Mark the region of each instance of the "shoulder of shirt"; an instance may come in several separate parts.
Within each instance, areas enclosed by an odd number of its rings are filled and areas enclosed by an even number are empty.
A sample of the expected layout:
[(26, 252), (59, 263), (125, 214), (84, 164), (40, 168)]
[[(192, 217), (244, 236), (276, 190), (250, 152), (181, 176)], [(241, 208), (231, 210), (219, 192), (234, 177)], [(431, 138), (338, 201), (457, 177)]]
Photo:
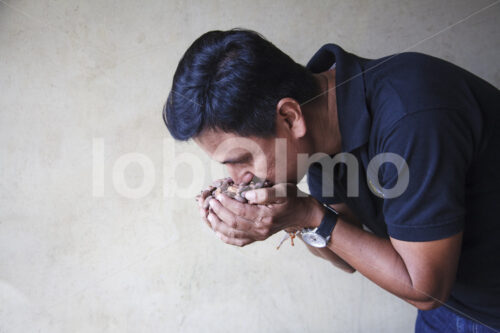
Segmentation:
[(443, 68), (447, 66), (453, 65), (453, 64), (441, 58), (418, 52), (401, 52), (375, 59), (370, 59), (359, 57), (357, 58), (361, 60), (363, 66), (362, 66), (365, 71), (369, 70), (370, 72), (374, 73), (390, 69), (391, 71), (398, 70), (410, 70), (418, 68), (415, 65), (437, 66), (439, 68)]
[[(405, 52), (378, 59), (362, 59), (361, 63), (363, 68), (367, 98), (371, 104), (373, 121), (385, 128), (391, 127), (410, 115), (427, 110), (445, 110), (449, 111), (460, 109), (463, 98), (460, 93), (464, 89), (463, 78), (463, 70), (447, 61), (428, 55), (416, 52)], [(433, 116), (432, 112), (428, 112), (430, 120)]]
[(360, 62), (364, 78), (367, 85), (387, 84), (391, 84), (393, 89), (400, 93), (407, 91), (409, 86), (416, 88), (424, 88), (435, 82), (444, 83), (450, 83), (464, 72), (461, 68), (443, 59), (417, 52), (404, 52), (377, 59), (366, 59), (360, 58)]

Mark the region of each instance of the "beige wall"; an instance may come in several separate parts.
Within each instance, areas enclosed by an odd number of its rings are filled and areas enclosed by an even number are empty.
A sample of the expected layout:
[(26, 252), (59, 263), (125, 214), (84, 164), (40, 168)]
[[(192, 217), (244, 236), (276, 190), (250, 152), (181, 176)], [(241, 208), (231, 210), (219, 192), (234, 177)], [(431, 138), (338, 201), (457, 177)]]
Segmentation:
[[(498, 4), (467, 17), (494, 1), (285, 1), (136, 1), (0, 1), (0, 167), (0, 332), (198, 332), (202, 331), (287, 332), (411, 332), (417, 310), (371, 283), (358, 273), (349, 275), (310, 255), (302, 244), (286, 245), (278, 252), (274, 248), (281, 235), (240, 249), (220, 242), (199, 220), (194, 199), (170, 197), (173, 175), (182, 188), (189, 184), (194, 172), (182, 165), (172, 174), (172, 153), (190, 152), (205, 164), (208, 160), (192, 143), (172, 144), (161, 119), (161, 108), (169, 90), (177, 61), (193, 40), (206, 31), (240, 26), (257, 30), (303, 65), (322, 44), (334, 41), (350, 51), (366, 57), (379, 57), (410, 48), (447, 59), (500, 86)], [(124, 188), (149, 184), (153, 187), (138, 198), (129, 198)], [(205, 165), (196, 171), (206, 185), (211, 177)], [(121, 173), (120, 166), (127, 166), (127, 158), (144, 164), (132, 163)]]

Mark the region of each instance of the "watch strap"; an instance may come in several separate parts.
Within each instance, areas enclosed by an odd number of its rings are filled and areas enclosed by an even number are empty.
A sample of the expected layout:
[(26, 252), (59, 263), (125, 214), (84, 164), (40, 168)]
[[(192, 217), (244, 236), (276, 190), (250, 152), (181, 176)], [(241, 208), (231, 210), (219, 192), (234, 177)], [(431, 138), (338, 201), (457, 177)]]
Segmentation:
[(339, 215), (340, 214), (331, 207), (323, 203), (323, 205), (325, 208), (325, 214), (319, 226), (315, 232), (324, 238), (325, 238), (327, 242), (329, 241), (334, 228), (337, 222), (338, 217)]

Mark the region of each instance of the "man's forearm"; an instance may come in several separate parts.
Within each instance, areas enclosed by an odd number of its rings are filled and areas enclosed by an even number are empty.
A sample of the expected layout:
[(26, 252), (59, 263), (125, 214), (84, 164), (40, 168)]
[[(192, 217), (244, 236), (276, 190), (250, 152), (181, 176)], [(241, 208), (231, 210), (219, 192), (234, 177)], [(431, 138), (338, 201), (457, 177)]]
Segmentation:
[[(338, 268), (346, 272), (350, 273), (354, 273), (356, 270), (331, 250), (328, 248), (316, 248), (309, 245), (304, 242), (309, 251), (316, 256), (328, 261)], [(301, 234), (296, 235), (302, 240)]]
[[(399, 254), (392, 245), (389, 239), (380, 238), (374, 234), (364, 230), (356, 223), (348, 219), (352, 215), (341, 212), (327, 248), (337, 255), (346, 263), (381, 287), (419, 308), (424, 308), (433, 301), (425, 292), (421, 291), (415, 286), (403, 260)], [(313, 207), (310, 211), (310, 220), (311, 226), (316, 227), (320, 225), (324, 210), (321, 204), (313, 200)]]
[(394, 248), (388, 239), (381, 238), (369, 232), (355, 227), (340, 217), (334, 229), (328, 248), (337, 254), (345, 261), (362, 274), (384, 289), (412, 304), (420, 308), (433, 301), (425, 292), (419, 290), (413, 285), (411, 277), (402, 258)]

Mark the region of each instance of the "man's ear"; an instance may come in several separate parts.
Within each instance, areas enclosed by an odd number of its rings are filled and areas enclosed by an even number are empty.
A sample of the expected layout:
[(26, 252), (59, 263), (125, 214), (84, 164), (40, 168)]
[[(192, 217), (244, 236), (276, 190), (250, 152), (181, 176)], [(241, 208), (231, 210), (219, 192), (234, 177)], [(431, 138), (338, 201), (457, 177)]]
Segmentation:
[(285, 130), (290, 132), (293, 137), (297, 138), (301, 138), (305, 135), (307, 130), (304, 116), (303, 111), (299, 103), (294, 99), (286, 97), (282, 99), (278, 102), (277, 109), (277, 122), (279, 122), (278, 127), (283, 127)]

